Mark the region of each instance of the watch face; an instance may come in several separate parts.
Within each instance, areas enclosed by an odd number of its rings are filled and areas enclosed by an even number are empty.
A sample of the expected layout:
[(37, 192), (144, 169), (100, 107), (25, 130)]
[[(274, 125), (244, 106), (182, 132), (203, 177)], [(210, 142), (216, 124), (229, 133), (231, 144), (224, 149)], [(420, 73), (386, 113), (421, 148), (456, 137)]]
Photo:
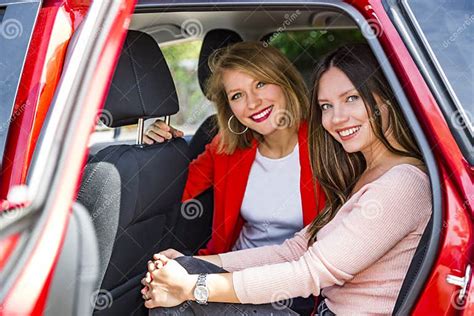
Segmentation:
[(203, 286), (197, 286), (194, 291), (194, 295), (196, 299), (196, 300), (203, 301), (207, 301), (209, 294), (207, 287)]

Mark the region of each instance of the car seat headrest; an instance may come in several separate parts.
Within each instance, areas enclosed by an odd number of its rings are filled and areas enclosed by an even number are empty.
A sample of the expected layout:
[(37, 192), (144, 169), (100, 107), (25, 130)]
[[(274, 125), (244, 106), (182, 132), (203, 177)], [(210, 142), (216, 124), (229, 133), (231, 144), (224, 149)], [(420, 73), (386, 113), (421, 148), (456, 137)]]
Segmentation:
[(137, 123), (138, 119), (158, 117), (176, 114), (179, 110), (179, 105), (174, 83), (169, 69), (162, 53), (156, 41), (148, 34), (138, 31), (129, 30), (116, 68), (104, 108), (101, 119), (104, 124), (110, 127), (118, 127)]
[(204, 94), (206, 94), (205, 84), (210, 76), (211, 72), (208, 64), (208, 60), (211, 55), (215, 50), (226, 47), (233, 44), (244, 41), (239, 34), (233, 31), (225, 29), (215, 29), (208, 32), (205, 36), (203, 40), (202, 47), (200, 52), (198, 68), (198, 76), (200, 87)]

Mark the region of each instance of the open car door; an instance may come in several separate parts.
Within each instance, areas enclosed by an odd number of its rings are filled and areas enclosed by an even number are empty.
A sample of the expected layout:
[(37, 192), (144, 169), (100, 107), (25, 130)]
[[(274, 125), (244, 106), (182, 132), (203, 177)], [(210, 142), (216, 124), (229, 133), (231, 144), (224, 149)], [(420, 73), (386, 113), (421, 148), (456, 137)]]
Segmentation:
[[(26, 152), (33, 147), (31, 159), (9, 159), (11, 171), (27, 170), (15, 184), (10, 172), (7, 185), (5, 173), (2, 174), (2, 187), (5, 192), (0, 217), (0, 267), (1, 271), (0, 314), (11, 315), (47, 314), (58, 315), (90, 315), (96, 304), (108, 304), (106, 295), (94, 292), (98, 259), (97, 242), (89, 214), (79, 205), (74, 203), (83, 165), (87, 155), (87, 147), (90, 131), (94, 128), (98, 111), (103, 105), (135, 4), (135, 0), (100, 0), (92, 1), (80, 0), (64, 1), (22, 1), (37, 4), (37, 14), (24, 69), (19, 86), (24, 87), (36, 81), (41, 88), (36, 102), (26, 102), (22, 112), (45, 112), (44, 122), (35, 134), (34, 124), (26, 125), (25, 120), (10, 126), (9, 136), (14, 134), (38, 135), (33, 139), (29, 137), (14, 137), (17, 146)], [(0, 5), (3, 21), (23, 2), (12, 0)], [(22, 96), (26, 99), (37, 92), (19, 88), (16, 97), (15, 105)], [(59, 70), (56, 81), (50, 82), (51, 73), (46, 70), (53, 64)], [(64, 53), (62, 58), (50, 58), (62, 50), (54, 49), (59, 40)], [(36, 64), (44, 50), (43, 66), (30, 68), (28, 62)], [(51, 37), (52, 32), (64, 37), (60, 40)], [(50, 91), (50, 101), (44, 96), (44, 91)], [(22, 32), (26, 32), (26, 25), (19, 22)]]

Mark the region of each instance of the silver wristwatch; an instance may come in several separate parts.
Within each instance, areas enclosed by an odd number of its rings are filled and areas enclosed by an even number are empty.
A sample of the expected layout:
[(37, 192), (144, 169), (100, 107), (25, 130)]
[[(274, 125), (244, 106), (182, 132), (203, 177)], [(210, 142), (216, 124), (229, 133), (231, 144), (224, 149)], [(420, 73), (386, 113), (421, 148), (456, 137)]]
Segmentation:
[(209, 291), (207, 286), (206, 281), (207, 274), (199, 274), (194, 291), (194, 296), (197, 303), (203, 305), (207, 304), (209, 296)]

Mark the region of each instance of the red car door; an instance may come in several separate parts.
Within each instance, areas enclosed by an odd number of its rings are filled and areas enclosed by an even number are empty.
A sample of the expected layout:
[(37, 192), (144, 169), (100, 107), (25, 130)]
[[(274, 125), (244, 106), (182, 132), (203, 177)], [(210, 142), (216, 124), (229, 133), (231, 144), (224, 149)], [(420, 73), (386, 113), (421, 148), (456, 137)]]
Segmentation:
[[(0, 1), (2, 35), (7, 34), (6, 18), (19, 9), (22, 2), (28, 2), (37, 4), (38, 14), (33, 17), (34, 27), (19, 85), (16, 90), (14, 111), (20, 107), (21, 111), (10, 125), (2, 169), (2, 215), (0, 219), (0, 267), (1, 271), (0, 314), (90, 314), (100, 293), (91, 293), (96, 278), (95, 269), (98, 258), (96, 241), (90, 218), (80, 206), (74, 204), (77, 186), (86, 155), (89, 132), (95, 125), (97, 112), (103, 104), (135, 4), (135, 0), (13, 1)], [(3, 46), (15, 45), (4, 36)], [(19, 27), (24, 31), (24, 24), (18, 23)], [(14, 210), (10, 205), (18, 205)]]
[[(474, 19), (472, 1), (398, 1), (394, 0), (376, 1), (362, 1), (353, 1), (367, 19), (377, 19), (386, 37), (382, 44), (389, 54), (398, 76), (403, 79), (404, 88), (421, 120), (439, 171), (439, 188), (434, 190), (434, 201), (442, 208), (441, 216), (434, 218), (439, 221), (432, 233), (431, 240), (439, 242), (433, 251), (425, 250), (433, 261), (431, 270), (420, 268), (421, 273), (415, 276), (412, 289), (420, 288), (419, 295), (413, 295), (416, 291), (409, 292), (407, 300), (413, 302), (414, 306), (410, 313), (417, 315), (436, 315), (473, 314), (472, 275), (473, 224), (472, 219), (473, 186), (472, 125), (472, 90), (464, 81), (472, 72), (472, 54), (465, 43), (473, 43), (468, 28)], [(430, 241), (430, 248), (435, 244)]]

